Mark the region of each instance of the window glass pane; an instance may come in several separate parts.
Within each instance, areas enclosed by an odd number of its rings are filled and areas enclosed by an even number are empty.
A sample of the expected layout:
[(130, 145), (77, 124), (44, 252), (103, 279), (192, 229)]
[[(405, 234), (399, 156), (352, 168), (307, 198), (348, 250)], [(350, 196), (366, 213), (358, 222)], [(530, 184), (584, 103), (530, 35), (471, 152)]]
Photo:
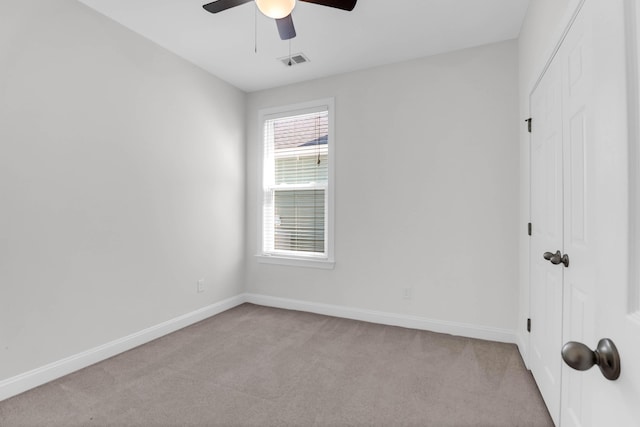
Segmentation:
[(275, 162), (275, 185), (286, 184), (325, 183), (328, 181), (328, 154), (326, 148), (322, 152), (304, 153), (297, 155), (282, 157), (276, 157)]
[(325, 190), (291, 190), (275, 191), (274, 196), (275, 214), (274, 241), (276, 250), (313, 252), (318, 253), (325, 252), (324, 228), (325, 224)]
[(322, 111), (314, 113), (281, 118), (272, 120), (275, 169), (275, 184), (291, 184), (327, 182), (328, 168), (328, 111)]
[(296, 149), (304, 147), (327, 146), (328, 124), (328, 111), (323, 111), (315, 113), (307, 114), (281, 118), (272, 120), (273, 124), (274, 142), (276, 152), (283, 150)]

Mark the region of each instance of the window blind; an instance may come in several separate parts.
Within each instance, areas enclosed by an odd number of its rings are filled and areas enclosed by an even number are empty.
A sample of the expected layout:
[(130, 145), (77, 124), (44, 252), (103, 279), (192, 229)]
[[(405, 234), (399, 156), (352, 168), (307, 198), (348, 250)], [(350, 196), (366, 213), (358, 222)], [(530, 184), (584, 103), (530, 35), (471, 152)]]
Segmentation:
[(265, 155), (264, 162), (263, 253), (318, 257), (327, 256), (326, 232), (327, 228), (328, 156), (329, 151), (328, 130), (328, 110), (264, 120)]

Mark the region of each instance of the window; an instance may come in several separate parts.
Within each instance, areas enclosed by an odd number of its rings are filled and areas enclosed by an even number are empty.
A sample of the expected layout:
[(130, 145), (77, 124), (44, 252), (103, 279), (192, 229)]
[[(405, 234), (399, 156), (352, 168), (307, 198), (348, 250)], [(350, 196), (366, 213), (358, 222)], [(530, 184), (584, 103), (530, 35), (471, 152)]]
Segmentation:
[(263, 155), (261, 229), (259, 261), (263, 262), (326, 268), (333, 268), (333, 158), (334, 142), (332, 129), (333, 123), (333, 99), (311, 103), (261, 111), (260, 122), (262, 130)]

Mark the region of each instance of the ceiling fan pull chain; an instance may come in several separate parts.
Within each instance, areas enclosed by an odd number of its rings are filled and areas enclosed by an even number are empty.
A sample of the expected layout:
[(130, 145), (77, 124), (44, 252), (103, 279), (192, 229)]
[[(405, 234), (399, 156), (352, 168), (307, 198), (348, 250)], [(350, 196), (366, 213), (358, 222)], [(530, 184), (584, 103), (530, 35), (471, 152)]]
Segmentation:
[(291, 40), (293, 39), (289, 39), (289, 59), (288, 66), (292, 67), (290, 66), (294, 65), (292, 64), (291, 51), (291, 42), (292, 44)]
[(258, 38), (257, 34), (258, 18), (258, 11), (257, 4), (254, 3), (254, 12), (255, 10), (254, 17), (254, 53), (256, 53), (257, 55), (258, 49)]

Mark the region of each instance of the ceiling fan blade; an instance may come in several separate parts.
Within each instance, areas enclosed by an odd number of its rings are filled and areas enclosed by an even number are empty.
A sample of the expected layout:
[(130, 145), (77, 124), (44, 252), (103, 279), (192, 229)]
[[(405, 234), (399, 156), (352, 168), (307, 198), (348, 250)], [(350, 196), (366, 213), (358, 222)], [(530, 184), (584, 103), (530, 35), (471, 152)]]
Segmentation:
[(203, 6), (204, 9), (211, 13), (217, 13), (249, 2), (254, 0), (218, 0), (204, 5)]
[(301, 1), (321, 5), (340, 9), (348, 11), (352, 11), (357, 3), (357, 0), (299, 0)]
[(296, 33), (291, 14), (290, 14), (284, 18), (276, 19), (276, 23), (281, 40), (288, 40), (296, 37)]

